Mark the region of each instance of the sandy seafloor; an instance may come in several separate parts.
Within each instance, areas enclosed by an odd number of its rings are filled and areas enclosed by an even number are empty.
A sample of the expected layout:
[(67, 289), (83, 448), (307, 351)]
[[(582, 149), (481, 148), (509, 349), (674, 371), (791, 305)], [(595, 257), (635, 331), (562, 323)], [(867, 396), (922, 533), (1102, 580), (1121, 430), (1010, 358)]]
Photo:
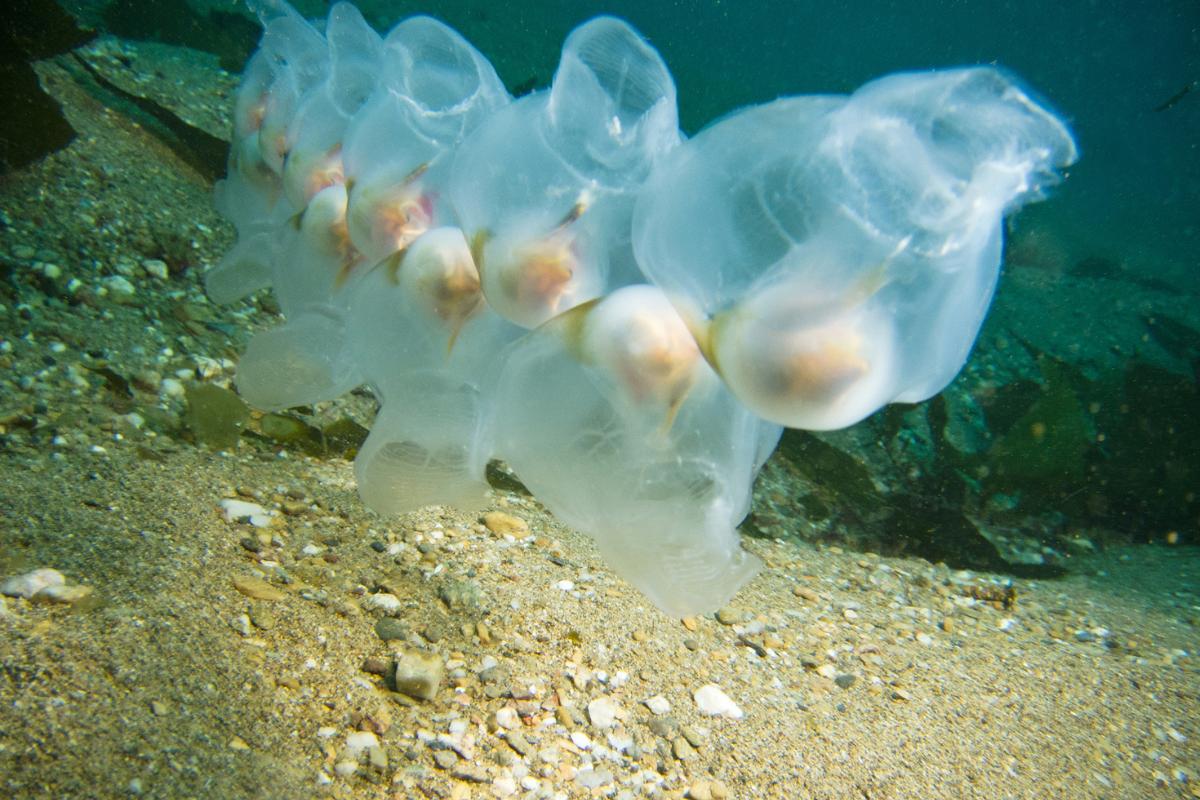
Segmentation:
[[(248, 439), (230, 453), (213, 453), (171, 432), (183, 406), (168, 380), (184, 373), (226, 385), (249, 332), (278, 322), (264, 298), (220, 310), (205, 301), (200, 276), (233, 238), (211, 208), (210, 187), (144, 130), (79, 90), (61, 68), (43, 63), (39, 72), (81, 134), (70, 148), (0, 183), (0, 249), (22, 285), (77, 279), (85, 301), (69, 305), (29, 291), (3, 299), (0, 310), (0, 577), (49, 566), (94, 591), (73, 605), (7, 599), (0, 609), (0, 798), (306, 798), (630, 797), (755, 798), (1200, 798), (1200, 680), (1196, 554), (1164, 546), (1112, 549), (1076, 561), (1065, 580), (1015, 582), (1016, 605), (1002, 608), (969, 596), (1003, 577), (954, 572), (942, 565), (788, 542), (746, 541), (768, 566), (716, 619), (669, 620), (606, 569), (588, 539), (561, 526), (530, 496), (496, 490), (489, 508), (520, 520), (514, 531), (490, 530), (478, 516), (441, 508), (387, 520), (365, 510), (355, 493), (350, 462), (307, 457)], [(405, 646), (435, 654), (447, 671), (433, 701), (392, 693), (373, 670)], [(237, 496), (276, 512), (267, 529), (225, 520), (218, 503)], [(101, 365), (133, 378), (133, 404), (148, 420), (139, 428), (113, 402)], [(692, 693), (715, 683), (743, 709), (742, 719), (703, 716)], [(398, 598), (397, 640), (382, 641), (367, 597), (385, 590)], [(356, 395), (316, 410), (320, 418), (369, 417), (369, 400)], [(345, 746), (354, 731), (375, 733), (379, 747), (353, 759)], [(215, 92), (188, 101), (221, 117), (231, 84)], [(132, 298), (98, 291), (121, 273), (134, 285)], [(269, 592), (244, 578), (270, 578), (276, 599), (250, 597)], [(657, 714), (645, 702), (658, 696), (670, 707)], [(173, 270), (156, 278), (164, 254)]]

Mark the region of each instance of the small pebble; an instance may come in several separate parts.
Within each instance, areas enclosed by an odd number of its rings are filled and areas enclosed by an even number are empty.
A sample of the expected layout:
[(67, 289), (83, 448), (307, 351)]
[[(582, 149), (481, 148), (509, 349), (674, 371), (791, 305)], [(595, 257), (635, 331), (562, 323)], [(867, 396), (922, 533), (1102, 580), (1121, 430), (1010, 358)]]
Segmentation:
[(376, 657), (368, 657), (363, 662), (360, 669), (367, 673), (381, 676), (385, 675), (390, 669), (390, 664), (387, 660)]
[(377, 737), (374, 733), (367, 731), (355, 731), (347, 735), (345, 746), (343, 750), (343, 756), (357, 760), (370, 748), (379, 746), (379, 741)]
[(167, 264), (163, 261), (159, 259), (146, 259), (141, 262), (142, 269), (150, 276), (160, 280), (166, 280), (169, 276), (169, 269)]
[(73, 604), (89, 596), (93, 591), (93, 587), (80, 585), (63, 585), (59, 584), (46, 587), (34, 595), (33, 600), (55, 602), (67, 604)]
[(733, 719), (740, 719), (744, 717), (744, 712), (717, 684), (706, 684), (694, 692), (694, 699), (701, 713), (712, 716), (721, 716)]
[(805, 586), (797, 586), (792, 589), (794, 595), (813, 603), (819, 602), (820, 596), (813, 590)]
[(520, 755), (524, 757), (531, 752), (533, 747), (527, 739), (518, 731), (511, 731), (505, 738), (510, 747)]
[(382, 640), (386, 641), (406, 639), (409, 631), (407, 625), (393, 617), (383, 617), (376, 622), (374, 626), (374, 630), (377, 636)]
[(485, 769), (481, 766), (469, 763), (460, 763), (458, 767), (451, 771), (451, 776), (459, 780), (482, 784), (487, 782), (490, 776)]
[(275, 625), (277, 620), (272, 611), (268, 607), (256, 605), (250, 609), (249, 614), (250, 622), (257, 628), (261, 630), (271, 630)]
[(614, 727), (621, 709), (612, 698), (607, 696), (601, 696), (588, 703), (587, 710), (589, 719), (594, 726), (601, 729)]
[(742, 610), (728, 607), (719, 610), (716, 615), (716, 619), (722, 624), (728, 626), (738, 624), (745, 621), (748, 617), (748, 614)]
[(495, 795), (502, 798), (511, 796), (517, 792), (517, 785), (515, 781), (512, 777), (504, 776), (498, 776), (492, 783), (492, 790)]
[(136, 300), (136, 286), (125, 277), (120, 275), (105, 276), (100, 281), (101, 287), (106, 291), (108, 298), (121, 305), (133, 304)]
[(491, 511), (483, 515), (483, 522), (489, 531), (499, 535), (510, 535), (518, 538), (527, 535), (529, 531), (528, 525), (524, 520), (501, 511)]
[(689, 760), (695, 756), (695, 751), (691, 744), (683, 737), (677, 737), (672, 742), (672, 753), (677, 760), (684, 761)]
[(600, 787), (613, 782), (613, 773), (609, 770), (605, 769), (583, 768), (576, 773), (576, 781), (582, 786), (587, 789), (597, 789)]
[(508, 730), (515, 730), (521, 726), (520, 718), (515, 708), (508, 705), (497, 710), (494, 715), (497, 725), (502, 728)]
[(243, 522), (259, 528), (267, 527), (272, 524), (272, 515), (262, 506), (256, 503), (240, 500), (227, 498), (220, 501), (219, 505), (225, 520), (230, 523)]
[(50, 568), (41, 568), (17, 576), (11, 577), (0, 583), (0, 594), (12, 597), (21, 597), (29, 599), (50, 586), (60, 586), (65, 584), (65, 578), (60, 571)]
[(661, 718), (651, 718), (647, 725), (654, 734), (665, 739), (672, 737), (679, 726), (672, 717), (663, 717)]
[(671, 706), (668, 700), (661, 695), (656, 695), (644, 701), (648, 709), (657, 716), (663, 715), (667, 713), (671, 710)]
[(234, 587), (243, 595), (256, 599), (270, 601), (282, 600), (287, 596), (284, 592), (261, 578), (250, 576), (239, 575), (232, 579)]
[(456, 580), (444, 584), (438, 588), (438, 596), (450, 610), (475, 610), (480, 608), (483, 603), (483, 595), (481, 587), (475, 580)]
[(397, 690), (412, 697), (423, 700), (433, 700), (444, 677), (444, 664), (440, 656), (409, 648), (397, 655), (394, 679)]
[(387, 615), (397, 615), (402, 609), (402, 603), (394, 594), (383, 592), (369, 595), (363, 600), (363, 606), (368, 610), (375, 611), (379, 611)]
[(686, 741), (695, 748), (699, 748), (703, 742), (703, 737), (698, 729), (690, 725), (679, 725), (679, 731)]
[(238, 615), (229, 621), (230, 627), (244, 637), (248, 637), (251, 632), (251, 624), (248, 615), (243, 613)]

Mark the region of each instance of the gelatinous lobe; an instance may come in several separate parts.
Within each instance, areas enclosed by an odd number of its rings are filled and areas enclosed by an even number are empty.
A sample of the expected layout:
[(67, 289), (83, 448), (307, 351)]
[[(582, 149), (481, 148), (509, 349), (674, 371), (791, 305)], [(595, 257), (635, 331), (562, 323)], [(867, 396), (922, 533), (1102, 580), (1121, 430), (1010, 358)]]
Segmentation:
[(941, 390), (960, 371), (978, 331), (999, 275), (1003, 215), (1041, 196), (1077, 154), (1064, 124), (997, 69), (972, 68), (891, 76), (866, 85), (849, 97), (786, 98), (731, 114), (675, 149), (649, 178), (634, 215), (634, 250), (647, 277), (670, 292), (702, 343), (705, 354), (740, 400), (764, 418), (794, 427), (825, 430), (853, 424), (890, 402), (919, 402)]
[(496, 395), (495, 420), (496, 449), (554, 515), (594, 537), (609, 564), (668, 613), (684, 615), (716, 609), (757, 571), (758, 560), (742, 550), (735, 528), (747, 511), (752, 478), (779, 436), (779, 427), (763, 423), (738, 404), (703, 360), (682, 319), (660, 290), (635, 284), (576, 308), (521, 338), (511, 346)]

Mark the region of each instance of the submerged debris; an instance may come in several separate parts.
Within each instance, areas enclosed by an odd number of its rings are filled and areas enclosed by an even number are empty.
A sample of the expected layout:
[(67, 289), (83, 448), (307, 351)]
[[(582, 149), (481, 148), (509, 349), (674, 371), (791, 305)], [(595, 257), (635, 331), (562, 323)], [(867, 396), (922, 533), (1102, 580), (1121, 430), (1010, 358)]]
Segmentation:
[(191, 383), (185, 387), (187, 406), (185, 421), (199, 444), (218, 450), (234, 449), (250, 416), (249, 407), (233, 391), (208, 383)]
[(1010, 582), (1004, 585), (988, 584), (970, 584), (958, 587), (958, 592), (963, 596), (989, 603), (998, 608), (1009, 610), (1015, 607), (1017, 598), (1017, 592), (1015, 586)]

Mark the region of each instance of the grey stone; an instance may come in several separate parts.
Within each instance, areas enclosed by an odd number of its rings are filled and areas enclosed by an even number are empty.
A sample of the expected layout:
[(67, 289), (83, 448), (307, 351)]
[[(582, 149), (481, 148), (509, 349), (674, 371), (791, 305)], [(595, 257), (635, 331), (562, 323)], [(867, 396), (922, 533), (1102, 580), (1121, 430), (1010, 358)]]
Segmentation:
[(381, 640), (387, 641), (407, 638), (408, 632), (407, 626), (403, 623), (396, 619), (391, 617), (383, 617), (375, 623), (374, 630)]
[(397, 655), (395, 674), (395, 685), (398, 691), (415, 698), (423, 700), (433, 700), (444, 677), (444, 665), (440, 656), (413, 649), (406, 649)]

